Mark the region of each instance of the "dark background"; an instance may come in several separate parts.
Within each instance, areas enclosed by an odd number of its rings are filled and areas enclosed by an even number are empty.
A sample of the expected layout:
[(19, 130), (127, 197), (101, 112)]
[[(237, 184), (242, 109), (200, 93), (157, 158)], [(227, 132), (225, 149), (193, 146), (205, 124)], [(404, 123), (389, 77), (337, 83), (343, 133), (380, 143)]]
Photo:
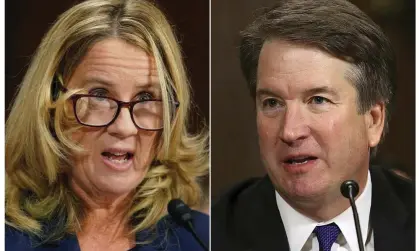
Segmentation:
[[(264, 169), (260, 161), (253, 101), (249, 94), (244, 78), (240, 72), (238, 54), (239, 37), (238, 33), (242, 30), (251, 22), (253, 13), (259, 8), (271, 6), (275, 0), (212, 0), (211, 5), (211, 51), (212, 56), (211, 61), (211, 136), (211, 184), (212, 198), (216, 198), (233, 184), (248, 177), (264, 175)], [(352, 2), (369, 15), (384, 31), (391, 41), (397, 55), (398, 65), (398, 75), (395, 107), (390, 124), (390, 131), (381, 147), (376, 162), (384, 162), (390, 165), (398, 167), (413, 178), (415, 174), (415, 0), (353, 0)]]
[[(6, 118), (8, 115), (8, 109), (16, 90), (17, 85), (19, 85), (25, 73), (30, 62), (31, 56), (35, 51), (44, 35), (59, 15), (77, 3), (83, 2), (79, 0), (43, 0), (39, 1), (35, 0), (7, 0), (5, 4), (6, 21), (5, 34), (6, 32), (5, 41), (6, 61), (5, 65), (6, 83), (5, 93), (6, 99)], [(200, 114), (193, 116), (192, 123), (192, 131), (201, 126), (203, 121), (209, 125), (209, 0), (184, 0), (180, 1), (166, 0), (157, 0), (156, 2), (166, 15), (170, 22), (174, 26), (177, 36), (181, 42), (183, 53), (193, 92), (193, 98), (195, 105), (193, 109)]]

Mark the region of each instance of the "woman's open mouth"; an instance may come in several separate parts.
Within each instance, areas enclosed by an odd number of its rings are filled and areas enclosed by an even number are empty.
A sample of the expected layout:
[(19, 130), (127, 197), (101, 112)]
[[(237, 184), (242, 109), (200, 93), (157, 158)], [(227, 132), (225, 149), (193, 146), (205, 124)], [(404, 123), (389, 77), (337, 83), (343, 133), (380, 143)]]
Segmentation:
[(111, 151), (113, 152), (106, 151), (101, 153), (102, 157), (103, 160), (106, 165), (112, 169), (120, 171), (123, 171), (129, 169), (133, 161), (134, 154), (130, 152), (119, 152)]

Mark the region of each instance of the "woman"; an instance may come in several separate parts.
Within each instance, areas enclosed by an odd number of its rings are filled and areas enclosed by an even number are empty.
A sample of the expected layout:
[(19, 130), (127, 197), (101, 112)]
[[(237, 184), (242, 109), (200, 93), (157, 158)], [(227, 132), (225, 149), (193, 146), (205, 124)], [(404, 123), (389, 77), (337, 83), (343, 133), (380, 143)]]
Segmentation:
[[(188, 84), (178, 44), (170, 26), (161, 12), (151, 3), (138, 0), (91, 0), (79, 4), (62, 14), (44, 38), (35, 55), (22, 83), (6, 124), (6, 250), (134, 250), (202, 250), (191, 234), (167, 215), (167, 205), (173, 198), (180, 198), (191, 207), (199, 207), (203, 197), (198, 179), (208, 173), (207, 139), (204, 133), (194, 136), (187, 133), (187, 117), (190, 101)], [(193, 210), (193, 223), (198, 236), (208, 243), (208, 217)]]

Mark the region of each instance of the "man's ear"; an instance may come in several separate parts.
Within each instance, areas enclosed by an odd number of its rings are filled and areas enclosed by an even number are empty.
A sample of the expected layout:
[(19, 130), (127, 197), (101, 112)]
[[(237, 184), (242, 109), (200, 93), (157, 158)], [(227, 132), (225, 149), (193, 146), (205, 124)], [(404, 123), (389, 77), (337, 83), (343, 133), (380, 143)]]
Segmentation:
[(385, 122), (386, 110), (384, 102), (379, 102), (374, 105), (365, 113), (365, 117), (368, 136), (368, 142), (370, 147), (374, 147), (378, 145), (382, 136), (383, 131)]

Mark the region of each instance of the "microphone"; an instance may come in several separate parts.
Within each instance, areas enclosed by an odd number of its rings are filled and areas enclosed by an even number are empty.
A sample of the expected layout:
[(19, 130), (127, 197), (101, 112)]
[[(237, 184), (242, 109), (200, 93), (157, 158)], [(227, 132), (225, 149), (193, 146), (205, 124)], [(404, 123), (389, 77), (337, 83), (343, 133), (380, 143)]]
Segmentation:
[(194, 229), (192, 222), (192, 218), (191, 209), (180, 199), (172, 199), (168, 204), (168, 212), (177, 224), (181, 225), (181, 226), (185, 227), (185, 229), (191, 233), (195, 239), (200, 245), (204, 250), (208, 251), (207, 247), (203, 242), (197, 235)]
[(360, 251), (364, 251), (364, 246), (362, 238), (362, 235), (360, 227), (359, 218), (357, 210), (355, 203), (355, 199), (354, 198), (358, 195), (359, 191), (359, 186), (357, 182), (353, 180), (346, 180), (348, 181), (344, 181), (341, 185), (341, 192), (343, 196), (349, 199), (353, 211), (353, 215), (355, 223), (356, 231), (358, 242), (359, 249)]

